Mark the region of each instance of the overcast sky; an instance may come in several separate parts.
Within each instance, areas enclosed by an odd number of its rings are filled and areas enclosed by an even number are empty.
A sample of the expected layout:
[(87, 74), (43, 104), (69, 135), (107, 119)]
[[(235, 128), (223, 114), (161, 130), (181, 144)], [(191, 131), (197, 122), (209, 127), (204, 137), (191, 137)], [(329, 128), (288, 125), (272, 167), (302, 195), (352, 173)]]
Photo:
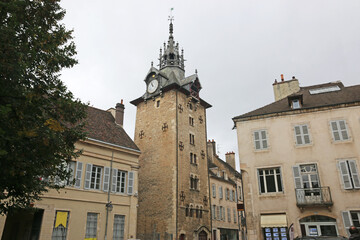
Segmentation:
[(301, 86), (306, 86), (341, 80), (347, 86), (359, 84), (360, 70), (360, 0), (305, 0), (301, 1), (289, 0), (174, 0), (63, 0), (61, 4), (67, 12), (64, 21), (67, 28), (74, 30), (73, 36), (77, 47), (79, 64), (73, 68), (64, 70), (62, 74), (62, 79), (75, 96), (95, 107), (106, 110), (124, 98), (125, 108), (125, 116), (124, 127), (130, 137), (134, 137), (136, 107), (128, 102), (141, 96), (146, 90), (144, 78), (154, 60), (154, 66), (158, 64), (159, 49), (168, 38), (168, 19), (170, 8), (174, 8), (174, 38), (184, 50), (186, 62), (185, 71), (186, 76), (192, 75), (196, 68), (203, 88), (199, 96), (214, 106), (207, 111), (207, 124), (208, 138), (216, 141), (220, 158), (225, 159), (224, 154), (229, 151), (237, 152), (236, 130), (232, 130), (233, 125), (232, 118), (258, 108), (274, 101), (272, 86), (275, 79), (280, 79), (280, 74), (285, 74), (285, 81), (295, 75)]

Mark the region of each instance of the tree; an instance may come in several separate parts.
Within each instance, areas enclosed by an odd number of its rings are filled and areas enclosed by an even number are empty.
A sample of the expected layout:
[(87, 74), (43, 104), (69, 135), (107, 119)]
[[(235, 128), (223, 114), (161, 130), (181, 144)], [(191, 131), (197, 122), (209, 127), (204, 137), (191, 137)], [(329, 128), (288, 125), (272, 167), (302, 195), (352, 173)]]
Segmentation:
[(85, 137), (84, 130), (84, 120), (86, 116), (86, 106), (73, 96), (60, 79), (60, 70), (71, 67), (78, 62), (74, 57), (76, 53), (75, 46), (72, 40), (72, 31), (68, 31), (61, 22), (65, 14), (65, 10), (60, 7), (59, 0), (0, 0), (0, 7), (0, 214), (6, 213), (13, 208), (27, 208), (35, 200), (40, 199), (42, 193), (49, 188), (60, 188), (52, 179), (65, 180), (69, 174), (66, 169), (66, 163), (80, 155), (74, 146), (75, 142)]

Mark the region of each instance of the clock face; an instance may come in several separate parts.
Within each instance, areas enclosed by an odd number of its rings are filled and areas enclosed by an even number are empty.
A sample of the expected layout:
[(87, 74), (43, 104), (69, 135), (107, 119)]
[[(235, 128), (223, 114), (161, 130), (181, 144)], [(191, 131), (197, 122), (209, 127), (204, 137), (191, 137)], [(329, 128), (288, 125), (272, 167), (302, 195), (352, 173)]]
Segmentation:
[(148, 85), (147, 91), (150, 93), (151, 93), (155, 92), (158, 87), (158, 80), (155, 79), (151, 81)]

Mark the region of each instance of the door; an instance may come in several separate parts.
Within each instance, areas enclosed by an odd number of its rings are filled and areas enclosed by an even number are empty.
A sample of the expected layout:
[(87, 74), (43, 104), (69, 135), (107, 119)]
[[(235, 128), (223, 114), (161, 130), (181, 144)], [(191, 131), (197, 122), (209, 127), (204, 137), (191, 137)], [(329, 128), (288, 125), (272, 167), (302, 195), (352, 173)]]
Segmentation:
[(301, 230), (303, 237), (306, 236), (337, 236), (338, 232), (335, 218), (331, 218), (326, 216), (317, 215), (313, 215), (313, 216), (306, 217), (300, 220)]
[(303, 185), (306, 202), (311, 203), (321, 202), (320, 185), (317, 168), (316, 164), (308, 164), (306, 165), (300, 165), (300, 169), (301, 177)]
[(207, 234), (204, 230), (200, 232), (199, 235), (199, 240), (207, 240)]

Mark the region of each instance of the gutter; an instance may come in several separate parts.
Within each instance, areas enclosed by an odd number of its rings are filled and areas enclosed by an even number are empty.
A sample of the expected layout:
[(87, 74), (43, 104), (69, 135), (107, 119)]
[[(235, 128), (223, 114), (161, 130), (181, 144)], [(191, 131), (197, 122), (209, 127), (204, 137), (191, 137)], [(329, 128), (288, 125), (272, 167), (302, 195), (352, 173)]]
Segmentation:
[(116, 144), (110, 143), (103, 141), (91, 138), (86, 138), (86, 139), (96, 142), (111, 146), (116, 147), (127, 150), (133, 151), (138, 153), (142, 153), (140, 152), (142, 151), (134, 149), (122, 146)]

